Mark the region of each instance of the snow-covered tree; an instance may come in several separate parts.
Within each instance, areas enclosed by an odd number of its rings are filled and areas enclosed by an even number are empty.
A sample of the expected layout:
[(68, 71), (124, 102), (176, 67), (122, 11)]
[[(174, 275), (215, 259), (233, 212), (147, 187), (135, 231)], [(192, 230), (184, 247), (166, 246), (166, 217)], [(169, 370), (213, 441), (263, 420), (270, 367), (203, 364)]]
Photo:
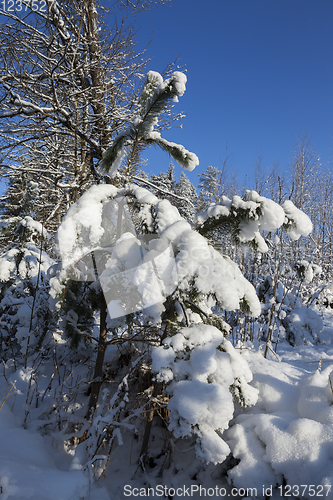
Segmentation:
[[(54, 210), (46, 211), (55, 221), (69, 208), (67, 204), (77, 200), (87, 187), (99, 180), (94, 168), (113, 139), (124, 131), (139, 113), (138, 93), (146, 62), (142, 52), (136, 54), (134, 40), (134, 27), (121, 20), (129, 11), (133, 14), (163, 1), (143, 0), (139, 2), (123, 1), (114, 2), (110, 10), (116, 21), (111, 29), (107, 26), (106, 7), (97, 0), (83, 0), (79, 2), (68, 2), (64, 0), (45, 1), (41, 9), (36, 9), (33, 3), (27, 1), (22, 9), (7, 9), (4, 4), (0, 10), (4, 22), (0, 25), (0, 41), (2, 49), (0, 57), (1, 139), (2, 169), (18, 169), (39, 175), (39, 183), (44, 178), (49, 190), (53, 191), (51, 198)], [(170, 114), (166, 122), (170, 124), (175, 116)], [(13, 139), (13, 127), (16, 133)]]
[(174, 173), (174, 167), (172, 163), (170, 163), (167, 173), (162, 172), (157, 175), (151, 175), (148, 180), (148, 176), (144, 176), (141, 172), (135, 179), (138, 184), (150, 190), (160, 199), (166, 199), (179, 210), (179, 213), (187, 220), (193, 222), (195, 213), (197, 208), (197, 201), (198, 197), (195, 188), (189, 180), (184, 171), (182, 171), (178, 183), (176, 180)]
[(201, 208), (207, 208), (208, 205), (212, 204), (216, 204), (220, 201), (220, 196), (225, 193), (221, 193), (220, 184), (220, 179), (221, 171), (216, 168), (212, 166), (208, 166), (208, 167), (204, 173), (200, 174), (199, 179), (199, 183), (198, 187), (201, 195), (205, 202), (206, 206)]
[[(8, 186), (4, 194), (0, 199), (1, 243), (2, 247), (12, 246), (14, 241), (17, 246), (20, 242), (22, 244), (24, 239), (19, 233), (23, 226), (18, 224), (28, 217), (36, 218), (36, 200), (39, 194), (38, 184), (34, 181), (32, 177), (23, 172), (17, 172), (8, 178)], [(30, 236), (27, 233), (27, 238)]]
[(34, 201), (38, 192), (38, 185), (32, 181), (31, 177), (23, 172), (18, 172), (17, 175), (10, 176), (8, 180), (9, 185), (1, 199), (1, 203), (0, 207), (3, 219), (7, 219), (11, 217), (21, 217), (33, 215), (33, 211)]
[(197, 202), (198, 204), (198, 197), (195, 188), (188, 178), (184, 172), (181, 172), (180, 178), (178, 182), (175, 187), (175, 194), (181, 197), (184, 201), (179, 201), (175, 200), (174, 203), (177, 207), (181, 216), (185, 218), (188, 221), (193, 222), (195, 217)]
[[(234, 402), (241, 405), (254, 404), (257, 394), (249, 385), (251, 377), (248, 365), (235, 353), (231, 344), (224, 339), (230, 327), (211, 311), (216, 306), (221, 311), (233, 311), (238, 309), (257, 317), (260, 313), (261, 307), (253, 286), (246, 280), (234, 262), (214, 249), (205, 236), (215, 225), (225, 224), (236, 240), (253, 245), (263, 252), (269, 250), (259, 230), (272, 231), (284, 226), (291, 238), (296, 239), (309, 233), (312, 227), (308, 218), (289, 201), (280, 206), (250, 190), (243, 199), (236, 196), (231, 200), (224, 198), (221, 205), (212, 206), (198, 218), (194, 229), (167, 200), (160, 200), (145, 189), (132, 184), (121, 188), (107, 184), (91, 187), (70, 209), (58, 231), (58, 249), (62, 263), (61, 273), (51, 280), (54, 298), (61, 294), (69, 274), (79, 280), (98, 279), (104, 293), (109, 319), (103, 319), (104, 328), (95, 363), (102, 363), (107, 344), (127, 345), (136, 336), (143, 348), (134, 351), (132, 363), (139, 358), (147, 364), (150, 346), (158, 347), (153, 352), (153, 371), (156, 378), (152, 394), (155, 399), (161, 397), (164, 383), (169, 399), (170, 420), (169, 428), (177, 437), (196, 436), (198, 457), (207, 461), (222, 462), (230, 451), (217, 432), (225, 430), (233, 414)], [(146, 459), (151, 422), (148, 418), (140, 455)], [(92, 411), (87, 414), (92, 418), (97, 406), (97, 399), (102, 384), (99, 380)], [(220, 410), (226, 402), (225, 411)]]
[(316, 172), (318, 171), (319, 163), (318, 157), (312, 149), (308, 138), (305, 134), (302, 139), (298, 139), (296, 148), (294, 154), (294, 159), (291, 174), (292, 175), (291, 198), (295, 205), (300, 209), (304, 209), (308, 208), (311, 197), (311, 192), (314, 187), (315, 183)]
[[(128, 315), (133, 313), (146, 318), (146, 325), (156, 325), (158, 334), (152, 337), (149, 328), (141, 337), (143, 343), (157, 345), (172, 334), (175, 324), (188, 324), (206, 322), (220, 326), (224, 323), (211, 316), (210, 310), (214, 303), (227, 310), (242, 308), (252, 314), (259, 314), (259, 303), (253, 288), (243, 277), (236, 265), (213, 249), (204, 237), (192, 229), (167, 200), (159, 200), (151, 193), (134, 185), (119, 189), (111, 185), (100, 185), (91, 187), (69, 211), (58, 231), (58, 249), (62, 258), (63, 268), (59, 276), (51, 280), (55, 296), (60, 293), (64, 286), (61, 276), (65, 278), (71, 268), (75, 265), (74, 273), (94, 273), (94, 265), (90, 263), (90, 269), (83, 266), (87, 255), (95, 255), (96, 268), (105, 297), (112, 326), (103, 344), (115, 341), (118, 336), (117, 328), (125, 329)], [(126, 217), (120, 222), (121, 206), (119, 202), (125, 196), (129, 204), (136, 206), (136, 218), (139, 222), (139, 233), (134, 235), (126, 221)], [(125, 343), (132, 334), (127, 330), (121, 341)], [(228, 281), (220, 280), (221, 272), (228, 277)], [(148, 232), (151, 237), (146, 240), (141, 238)], [(119, 295), (113, 295), (116, 288)], [(215, 331), (217, 327), (209, 326)], [(120, 223), (121, 232), (117, 229)], [(109, 248), (113, 240), (114, 246)]]
[(47, 271), (54, 262), (43, 249), (43, 240), (49, 238), (48, 234), (40, 223), (34, 220), (29, 215), (16, 222), (16, 231), (19, 236), (19, 245), (9, 249), (0, 255), (0, 312), (1, 316), (0, 333), (0, 345), (3, 359), (14, 357), (15, 362), (26, 365), (28, 356), (40, 350), (47, 335), (53, 324), (52, 315), (48, 306), (49, 288)]
[(170, 163), (167, 173), (162, 172), (156, 175), (152, 174), (148, 180), (155, 186), (152, 188), (152, 192), (161, 199), (168, 199), (172, 203), (175, 199), (169, 195), (174, 193), (176, 182), (174, 171), (174, 164)]

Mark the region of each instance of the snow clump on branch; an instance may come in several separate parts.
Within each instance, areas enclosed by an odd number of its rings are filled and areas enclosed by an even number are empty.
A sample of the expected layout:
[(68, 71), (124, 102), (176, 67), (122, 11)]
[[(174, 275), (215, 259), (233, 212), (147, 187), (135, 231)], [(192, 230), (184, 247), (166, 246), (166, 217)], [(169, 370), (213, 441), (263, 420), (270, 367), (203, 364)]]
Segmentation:
[[(225, 339), (222, 331), (210, 325), (196, 324), (188, 328), (184, 328), (174, 336), (164, 340), (163, 346), (155, 348), (152, 354), (153, 359), (152, 370), (156, 375), (156, 380), (167, 384), (166, 391), (171, 397), (168, 406), (170, 413), (170, 419), (169, 428), (176, 438), (188, 437), (194, 434), (196, 438), (195, 448), (197, 457), (204, 462), (222, 463), (230, 453), (230, 448), (222, 438), (221, 433), (227, 429), (234, 412), (234, 399), (242, 406), (251, 406), (256, 403), (259, 391), (248, 384), (252, 379), (252, 374), (244, 357), (233, 348), (230, 342)], [(225, 324), (227, 331), (229, 326)]]
[(312, 232), (313, 226), (311, 221), (309, 217), (303, 212), (296, 207), (290, 200), (286, 200), (282, 205), (286, 215), (287, 220), (285, 224), (286, 230), (288, 234), (292, 240), (296, 240), (300, 238), (300, 236), (307, 236)]
[(138, 159), (143, 149), (151, 145), (154, 145), (159, 147), (168, 154), (183, 168), (192, 171), (199, 163), (198, 157), (193, 153), (185, 149), (182, 145), (171, 142), (161, 137), (160, 130), (154, 130), (158, 125), (160, 117), (164, 115), (169, 116), (173, 103), (178, 102), (178, 98), (182, 96), (186, 89), (186, 75), (177, 71), (172, 73), (171, 77), (163, 81), (162, 75), (154, 71), (149, 71), (146, 77), (146, 81), (139, 100), (140, 106), (140, 112), (128, 126), (126, 130), (120, 132), (114, 139), (111, 145), (107, 148), (99, 165), (99, 169), (102, 173), (106, 173), (112, 177), (116, 176), (118, 170), (122, 163), (127, 162), (127, 166), (135, 170), (137, 167)]
[(312, 223), (308, 216), (303, 212), (295, 207), (293, 203), (289, 200), (280, 205), (272, 200), (260, 195), (255, 190), (247, 190), (244, 197), (234, 196), (230, 199), (223, 196), (219, 204), (210, 206), (206, 211), (198, 214), (196, 220), (199, 232), (206, 233), (205, 228), (211, 229), (218, 225), (219, 219), (223, 219), (226, 225), (231, 224), (235, 231), (236, 240), (240, 243), (246, 243), (253, 242), (257, 250), (264, 253), (268, 250), (267, 244), (260, 233), (261, 230), (268, 231), (275, 231), (282, 226), (285, 228), (287, 233), (291, 239), (296, 240), (303, 236), (308, 236), (312, 229)]

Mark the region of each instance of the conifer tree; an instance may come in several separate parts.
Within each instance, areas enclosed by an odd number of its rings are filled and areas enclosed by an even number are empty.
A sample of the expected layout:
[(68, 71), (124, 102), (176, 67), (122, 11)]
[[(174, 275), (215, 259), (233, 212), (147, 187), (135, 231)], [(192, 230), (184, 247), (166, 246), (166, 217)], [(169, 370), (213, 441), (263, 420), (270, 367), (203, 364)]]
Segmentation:
[(47, 273), (53, 261), (43, 249), (45, 240), (49, 239), (49, 235), (41, 224), (28, 215), (24, 216), (22, 211), (20, 216), (12, 217), (9, 225), (16, 241), (16, 244), (7, 245), (7, 249), (0, 254), (0, 313), (1, 317), (0, 330), (0, 350), (4, 359), (13, 356), (15, 362), (26, 367), (28, 358), (32, 354), (36, 353), (42, 346), (54, 322), (49, 307), (49, 283)]
[(170, 163), (167, 173), (162, 172), (157, 175), (151, 175), (149, 179), (150, 182), (159, 189), (152, 188), (152, 192), (161, 199), (168, 199), (172, 203), (172, 197), (167, 193), (174, 193), (175, 191), (176, 181), (174, 173), (174, 167), (172, 163)]
[[(154, 130), (158, 123), (158, 119), (170, 114), (170, 107), (175, 100), (184, 93), (186, 79), (185, 75), (179, 72), (172, 73), (170, 77), (164, 81), (159, 73), (149, 71), (140, 96), (141, 113), (123, 134), (119, 135), (105, 153), (99, 167), (101, 172), (111, 177), (120, 179), (120, 184), (126, 184), (137, 172), (140, 165), (140, 156), (144, 148), (152, 144), (157, 144), (178, 160), (186, 168), (193, 169), (198, 163), (198, 159), (195, 154), (188, 152), (183, 146), (163, 140), (158, 129)], [(64, 292), (66, 299), (63, 305), (63, 312), (71, 312), (71, 320), (66, 322), (66, 331), (72, 338), (73, 344), (77, 343), (79, 337), (75, 334), (77, 322), (81, 323), (82, 315), (78, 316), (78, 311), (73, 308), (75, 301), (81, 305), (84, 301), (83, 296), (79, 300), (75, 295), (74, 291), (75, 285), (65, 273), (62, 278), (67, 282), (68, 293)], [(107, 304), (103, 297), (100, 293), (100, 329), (98, 353), (95, 366), (95, 377), (101, 377), (103, 368), (103, 362), (106, 346), (106, 329)], [(87, 416), (92, 418), (96, 408), (98, 396), (101, 384), (92, 385), (91, 399)], [(170, 186), (174, 185), (173, 167), (170, 167), (166, 179)], [(85, 292), (87, 288), (78, 286), (75, 292)], [(81, 313), (85, 314), (84, 307)]]
[[(259, 316), (261, 308), (253, 287), (244, 277), (235, 263), (212, 247), (206, 237), (208, 233), (223, 224), (236, 241), (255, 247), (265, 253), (268, 248), (260, 231), (273, 231), (283, 226), (293, 240), (310, 233), (312, 227), (308, 218), (289, 201), (281, 206), (249, 190), (243, 198), (236, 196), (231, 200), (224, 197), (221, 204), (210, 206), (206, 213), (199, 214), (195, 226), (191, 226), (167, 200), (160, 200), (147, 190), (129, 183), (123, 188), (108, 184), (100, 184), (89, 189), (70, 209), (58, 231), (58, 250), (62, 258), (62, 270), (52, 283), (53, 291), (62, 292), (70, 268), (76, 276), (93, 276), (96, 271), (104, 293), (109, 319), (102, 317), (103, 336), (99, 343), (87, 417), (93, 421), (102, 385), (104, 355), (107, 344), (128, 345), (134, 338), (142, 347), (133, 350), (131, 356), (133, 366), (141, 358), (147, 371), (146, 353), (154, 346), (152, 371), (156, 375), (140, 455), (141, 463), (146, 461), (154, 404), (166, 385), (165, 393), (170, 400), (169, 409), (171, 413), (169, 427), (176, 437), (195, 436), (197, 457), (216, 463), (223, 461), (229, 452), (228, 445), (215, 433), (226, 429), (234, 411), (234, 401), (243, 406), (254, 404), (257, 392), (247, 384), (252, 380), (249, 368), (224, 338), (230, 327), (211, 311), (216, 306), (223, 311), (240, 310), (249, 315)], [(186, 410), (187, 404), (193, 404), (199, 393), (203, 411), (190, 418)], [(86, 431), (82, 439), (92, 439), (92, 431)], [(227, 409), (224, 413), (220, 410), (224, 404)], [(124, 201), (132, 209), (125, 209)], [(203, 355), (206, 362), (200, 364)]]
[(197, 210), (198, 198), (195, 188), (188, 178), (184, 172), (181, 172), (179, 181), (175, 187), (175, 194), (183, 198), (183, 201), (178, 200), (174, 200), (174, 204), (178, 208), (180, 215), (190, 222), (194, 222), (195, 215)]
[(8, 177), (8, 186), (4, 194), (0, 199), (1, 237), (1, 245), (3, 248), (7, 246), (12, 246), (13, 242), (19, 243), (18, 235), (16, 230), (20, 221), (27, 217), (35, 218), (36, 200), (39, 194), (38, 184), (33, 180), (32, 176), (24, 172), (19, 171)]
[(211, 204), (215, 203), (216, 205), (220, 199), (221, 193), (220, 179), (221, 171), (216, 168), (212, 166), (208, 166), (205, 172), (199, 175), (199, 183), (198, 187), (200, 191), (201, 198), (203, 199), (205, 204), (205, 208)]

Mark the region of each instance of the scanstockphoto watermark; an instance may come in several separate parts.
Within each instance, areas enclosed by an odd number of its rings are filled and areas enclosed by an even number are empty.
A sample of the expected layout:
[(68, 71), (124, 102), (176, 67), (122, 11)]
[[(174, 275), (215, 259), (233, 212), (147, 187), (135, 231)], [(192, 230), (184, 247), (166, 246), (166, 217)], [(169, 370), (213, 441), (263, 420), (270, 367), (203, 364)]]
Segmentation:
[[(237, 488), (235, 487), (227, 489), (223, 487), (216, 486), (207, 488), (200, 485), (183, 486), (175, 487), (170, 487), (166, 485), (158, 485), (154, 487), (140, 488), (129, 485), (124, 485), (124, 497), (161, 497), (165, 498), (182, 497), (198, 497), (206, 498), (229, 497), (240, 497), (257, 498), (259, 496), (265, 498), (273, 497), (273, 486), (264, 485), (259, 489), (255, 487), (251, 488)], [(308, 497), (327, 497), (331, 490), (331, 484), (325, 485), (282, 485), (274, 488), (275, 494), (283, 498), (290, 496), (299, 498)]]
[[(156, 485), (155, 487), (143, 488), (133, 487), (130, 485), (124, 485), (124, 497), (160, 497), (164, 498), (183, 497), (195, 497), (199, 496), (204, 498), (229, 497), (255, 497), (259, 494), (257, 488), (232, 488), (227, 490), (226, 488), (217, 486), (207, 488), (200, 485), (183, 486), (175, 487), (170, 487), (166, 485)], [(268, 488), (263, 487), (263, 491), (259, 493), (269, 496), (272, 496), (272, 487)]]
[(125, 197), (119, 196), (104, 203), (101, 224), (103, 232), (96, 245), (92, 246), (90, 232), (82, 230), (77, 244), (65, 263), (67, 274), (72, 280), (81, 281), (99, 281), (105, 297), (111, 319), (119, 318), (138, 311), (147, 309), (157, 304), (163, 303), (166, 299), (177, 287), (178, 279), (172, 247), (168, 241), (159, 239), (157, 235), (151, 234), (141, 234), (136, 228), (131, 216)]
[(49, 8), (51, 8), (56, 2), (56, 0), (52, 0), (48, 2), (45, 0), (0, 0), (0, 6), (4, 12), (9, 13), (15, 13), (15, 14), (32, 12), (47, 13)]
[(179, 255), (175, 257), (172, 245), (167, 238), (162, 238), (155, 234), (139, 234), (132, 219), (125, 197), (120, 196), (110, 200), (104, 204), (101, 225), (103, 233), (94, 247), (91, 243), (91, 234), (83, 229), (80, 234), (78, 243), (64, 265), (70, 278), (77, 281), (99, 281), (105, 297), (111, 319), (116, 319), (141, 310), (148, 310), (162, 304), (176, 289), (180, 280), (189, 273), (203, 279), (210, 280), (232, 272), (232, 268), (225, 263), (222, 257), (219, 261), (213, 261), (209, 247), (205, 247), (199, 249), (194, 245), (179, 244)]

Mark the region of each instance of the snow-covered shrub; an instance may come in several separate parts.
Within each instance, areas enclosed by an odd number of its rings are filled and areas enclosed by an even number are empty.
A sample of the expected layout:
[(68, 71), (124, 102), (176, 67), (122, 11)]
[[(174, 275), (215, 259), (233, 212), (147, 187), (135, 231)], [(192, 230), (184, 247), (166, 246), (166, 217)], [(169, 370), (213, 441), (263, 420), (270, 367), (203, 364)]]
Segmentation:
[[(323, 322), (321, 318), (311, 305), (306, 306), (302, 300), (302, 294), (295, 288), (291, 291), (288, 290), (288, 279), (292, 282), (292, 277), (288, 276), (286, 287), (280, 280), (275, 285), (272, 278), (268, 277), (262, 282), (258, 288), (258, 295), (262, 304), (262, 313), (258, 320), (261, 325), (261, 338), (266, 341), (269, 324), (272, 331), (271, 342), (279, 342), (286, 339), (292, 346), (310, 343), (316, 343), (320, 342), (320, 333), (323, 329)], [(303, 281), (310, 282), (316, 273), (320, 272), (320, 266), (312, 266), (304, 261), (297, 268), (297, 272), (302, 273)]]
[(295, 268), (299, 277), (302, 281), (303, 282), (307, 284), (311, 283), (314, 277), (318, 275), (322, 272), (322, 268), (319, 266), (313, 263), (311, 263), (305, 260), (300, 260), (302, 261), (297, 261), (295, 264)]
[[(171, 337), (185, 324), (201, 323), (204, 316), (206, 322), (219, 323), (215, 317), (210, 317), (212, 308), (216, 303), (228, 311), (240, 308), (253, 315), (260, 314), (260, 305), (253, 287), (243, 276), (235, 263), (215, 250), (204, 237), (195, 231), (179, 214), (178, 210), (166, 200), (159, 200), (146, 190), (133, 185), (118, 189), (112, 185), (92, 186), (70, 209), (58, 231), (58, 249), (63, 265), (51, 280), (53, 298), (66, 294), (64, 277), (68, 275), (79, 280), (78, 286), (84, 286), (83, 278), (90, 282), (95, 270), (104, 293), (110, 320), (106, 341), (124, 345), (137, 327), (144, 345), (159, 344), (166, 333)], [(214, 388), (220, 396), (220, 402), (229, 401), (229, 409), (225, 418), (217, 424), (215, 417), (204, 426), (206, 438), (215, 438), (215, 428), (225, 429), (233, 414), (233, 396), (245, 405), (254, 400), (249, 397), (251, 389), (246, 385), (251, 377), (239, 361), (239, 369), (234, 359), (238, 357), (228, 342), (223, 340), (223, 334), (212, 326), (206, 325), (202, 331), (207, 333), (202, 342), (212, 349), (212, 362), (219, 366), (215, 382), (209, 381), (205, 383), (211, 392)], [(133, 213), (137, 231), (129, 218), (126, 200), (130, 200), (137, 211)], [(208, 449), (201, 454), (207, 453), (206, 460), (218, 461), (226, 454), (209, 455)], [(79, 321), (74, 309), (70, 318), (75, 327)], [(90, 264), (90, 275), (88, 261), (91, 255), (96, 256), (94, 265)], [(199, 355), (201, 342), (193, 352), (194, 357)], [(128, 320), (129, 315), (138, 318), (129, 325)], [(149, 328), (155, 324), (155, 335), (151, 336)], [(208, 337), (213, 332), (214, 339), (210, 345)], [(223, 362), (227, 371), (223, 380)], [(148, 234), (148, 238), (141, 237), (140, 232)], [(198, 379), (194, 384), (205, 384)], [(221, 344), (221, 351), (216, 349)]]
[(317, 343), (320, 341), (319, 334), (323, 329), (324, 326), (321, 318), (317, 312), (310, 308), (300, 308), (300, 307), (290, 311), (282, 321), (282, 323), (286, 331), (286, 337), (291, 345), (298, 345), (310, 343)]
[(330, 282), (325, 285), (319, 295), (319, 302), (323, 304), (326, 308), (327, 307), (333, 308), (333, 282)]
[[(224, 338), (223, 332), (211, 325), (197, 324), (181, 330), (173, 336), (165, 339), (162, 346), (155, 349), (152, 354), (153, 358), (152, 370), (156, 375), (157, 382), (166, 382), (166, 393), (171, 396), (168, 406), (170, 413), (169, 428), (177, 438), (195, 436), (197, 441), (195, 447), (197, 456), (201, 461), (217, 463), (223, 462), (230, 452), (230, 448), (221, 437), (221, 433), (228, 427), (234, 413), (234, 401), (243, 406), (250, 406), (256, 404), (258, 392), (248, 384), (252, 379), (252, 375), (247, 363), (240, 353), (235, 350), (230, 342)], [(224, 325), (227, 333), (229, 325)]]
[(262, 305), (261, 314), (257, 320), (260, 327), (258, 331), (259, 333), (259, 339), (273, 343), (277, 343), (285, 339), (285, 329), (282, 323), (283, 318), (285, 318), (288, 310), (290, 310), (286, 303), (288, 300), (288, 292), (280, 281), (274, 282), (272, 277), (268, 275), (260, 284), (257, 289), (259, 299)]
[[(41, 248), (37, 248), (33, 243), (26, 243), (20, 248), (12, 248), (0, 256), (0, 313), (2, 317), (0, 325), (0, 342), (6, 357), (18, 353), (25, 356), (41, 346), (52, 320), (52, 316), (48, 306), (49, 286), (47, 272), (53, 261)], [(35, 234), (36, 227), (31, 227), (31, 235)], [(39, 233), (39, 225), (36, 232)], [(30, 219), (26, 222), (31, 223)]]
[[(143, 346), (163, 344), (153, 350), (153, 369), (156, 374), (155, 390), (160, 382), (166, 383), (170, 414), (169, 429), (178, 437), (195, 436), (197, 455), (204, 461), (217, 463), (223, 461), (230, 451), (219, 433), (227, 429), (234, 412), (234, 400), (242, 407), (255, 404), (257, 392), (249, 385), (251, 373), (247, 365), (218, 328), (226, 331), (228, 327), (212, 315), (213, 307), (226, 311), (243, 310), (247, 315), (258, 316), (262, 309), (253, 286), (245, 279), (236, 263), (226, 256), (214, 249), (205, 235), (221, 218), (227, 218), (227, 227), (237, 238), (260, 245), (262, 251), (267, 250), (258, 229), (273, 230), (289, 220), (282, 207), (254, 192), (248, 192), (244, 200), (237, 196), (200, 216), (196, 228), (181, 217), (177, 209), (167, 200), (161, 200), (145, 189), (132, 184), (121, 188), (108, 184), (93, 186), (70, 208), (57, 232), (57, 249), (62, 261), (59, 271), (51, 280), (53, 298), (63, 295), (66, 277), (80, 282), (98, 280), (102, 288), (109, 317), (108, 332), (101, 331), (94, 376), (102, 378), (105, 348), (108, 342), (125, 345), (129, 338), (138, 331)], [(77, 327), (79, 316), (74, 309), (70, 312), (71, 325)], [(297, 227), (298, 234), (306, 234), (310, 227)], [(98, 387), (95, 402), (88, 405), (98, 411)], [(144, 443), (141, 455), (144, 460), (147, 447)], [(98, 363), (100, 370), (98, 376), (96, 371)]]

